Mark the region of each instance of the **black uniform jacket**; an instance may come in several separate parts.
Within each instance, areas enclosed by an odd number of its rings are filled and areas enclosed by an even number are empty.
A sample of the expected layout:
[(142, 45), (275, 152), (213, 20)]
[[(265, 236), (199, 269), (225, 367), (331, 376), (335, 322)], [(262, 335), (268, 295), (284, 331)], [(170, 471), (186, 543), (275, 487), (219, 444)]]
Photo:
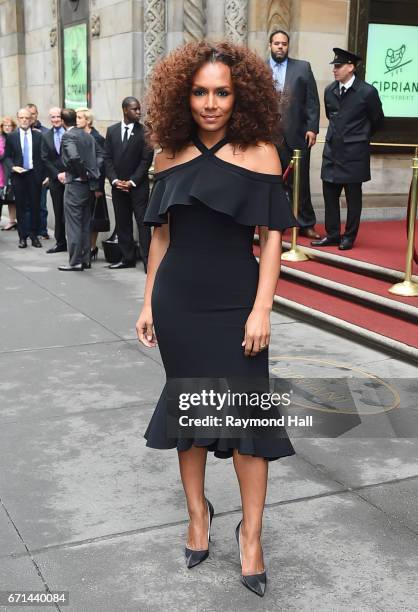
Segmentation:
[(339, 83), (336, 81), (326, 87), (324, 96), (326, 115), (329, 122), (323, 154), (321, 174), (322, 180), (335, 183), (360, 183), (370, 180), (370, 137), (383, 126), (384, 116), (380, 99), (376, 88), (356, 77), (352, 85), (341, 98), (339, 92)]

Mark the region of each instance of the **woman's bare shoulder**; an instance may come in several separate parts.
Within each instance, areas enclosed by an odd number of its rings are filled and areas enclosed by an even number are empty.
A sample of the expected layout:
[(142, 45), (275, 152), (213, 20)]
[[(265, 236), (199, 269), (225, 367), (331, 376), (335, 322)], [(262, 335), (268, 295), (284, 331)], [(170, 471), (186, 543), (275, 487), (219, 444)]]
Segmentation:
[(280, 175), (282, 171), (279, 157), (277, 149), (274, 144), (267, 142), (258, 142), (257, 144), (248, 148), (248, 152), (251, 156), (253, 167), (254, 170), (261, 173), (276, 175)]
[(162, 148), (156, 149), (154, 159), (154, 172), (160, 172), (166, 170), (190, 160), (197, 156), (195, 152), (196, 148), (192, 145), (184, 147), (181, 151), (174, 154), (172, 150), (168, 148)]
[(217, 156), (226, 161), (251, 171), (267, 174), (277, 175), (281, 175), (281, 167), (279, 158), (276, 147), (271, 143), (263, 142), (259, 142), (248, 146), (243, 149), (235, 146), (231, 144), (226, 146), (220, 150)]

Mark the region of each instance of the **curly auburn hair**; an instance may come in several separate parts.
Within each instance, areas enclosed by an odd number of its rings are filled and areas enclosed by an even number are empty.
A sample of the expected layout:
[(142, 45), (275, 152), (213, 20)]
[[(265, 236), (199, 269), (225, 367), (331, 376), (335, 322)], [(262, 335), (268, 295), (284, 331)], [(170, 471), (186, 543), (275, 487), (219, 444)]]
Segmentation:
[(270, 70), (264, 61), (248, 48), (228, 42), (211, 43), (206, 41), (188, 43), (173, 51), (157, 64), (153, 72), (146, 98), (147, 111), (145, 121), (150, 141), (176, 153), (190, 142), (195, 126), (191, 113), (189, 101), (194, 73), (207, 62), (221, 62), (230, 67), (235, 96), (233, 113), (228, 123), (226, 136), (231, 143), (244, 148), (259, 141), (278, 143), (280, 135), (280, 95), (275, 89)]

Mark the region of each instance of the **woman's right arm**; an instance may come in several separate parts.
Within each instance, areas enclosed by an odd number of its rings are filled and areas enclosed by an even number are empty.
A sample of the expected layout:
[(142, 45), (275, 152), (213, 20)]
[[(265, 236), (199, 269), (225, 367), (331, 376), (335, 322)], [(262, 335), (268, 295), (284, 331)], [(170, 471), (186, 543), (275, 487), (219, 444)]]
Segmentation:
[(147, 270), (147, 276), (144, 295), (144, 302), (143, 307), (136, 324), (136, 328), (139, 341), (148, 347), (152, 347), (156, 346), (156, 340), (153, 328), (153, 323), (151, 303), (151, 298), (155, 277), (159, 266), (168, 248), (170, 239), (168, 223), (154, 229), (149, 254)]

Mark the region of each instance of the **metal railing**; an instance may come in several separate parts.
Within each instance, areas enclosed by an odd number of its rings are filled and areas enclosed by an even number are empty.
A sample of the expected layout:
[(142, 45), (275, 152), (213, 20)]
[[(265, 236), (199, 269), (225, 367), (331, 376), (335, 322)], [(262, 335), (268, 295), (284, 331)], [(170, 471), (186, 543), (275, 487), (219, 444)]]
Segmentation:
[[(388, 290), (390, 293), (407, 297), (414, 297), (418, 296), (418, 284), (412, 280), (412, 273), (414, 257), (415, 231), (415, 224), (417, 212), (418, 182), (418, 145), (406, 143), (379, 143), (373, 142), (369, 144), (374, 146), (395, 147), (400, 147), (414, 149), (414, 156), (412, 159), (412, 179), (410, 193), (410, 204), (408, 210), (408, 218), (407, 222), (408, 232), (406, 255), (405, 276), (403, 281), (392, 286)], [(293, 179), (293, 212), (296, 219), (298, 217), (300, 197), (300, 166), (302, 151), (295, 148), (292, 160), (294, 174)], [(282, 254), (281, 258), (286, 261), (307, 261), (309, 257), (297, 243), (299, 228), (292, 228), (292, 238), (290, 250)], [(319, 139), (315, 142), (323, 144), (325, 141)]]

